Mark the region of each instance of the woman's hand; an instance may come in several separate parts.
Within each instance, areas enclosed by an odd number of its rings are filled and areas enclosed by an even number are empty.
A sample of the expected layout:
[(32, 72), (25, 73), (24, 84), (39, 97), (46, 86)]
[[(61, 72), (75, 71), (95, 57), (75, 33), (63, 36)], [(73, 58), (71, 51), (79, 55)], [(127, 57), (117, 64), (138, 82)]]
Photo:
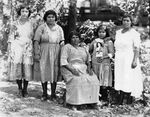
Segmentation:
[(131, 68), (134, 68), (132, 69), (136, 68), (137, 64), (137, 61), (135, 60), (134, 59), (131, 65)]
[(71, 71), (73, 75), (80, 76), (79, 71), (76, 69), (72, 69)]
[(103, 59), (102, 57), (97, 57), (97, 62), (100, 63), (104, 60)]
[(93, 72), (91, 68), (87, 68), (87, 72), (91, 77), (93, 74)]
[(72, 74), (76, 76), (80, 76), (79, 72), (80, 74), (80, 71), (76, 69), (70, 64), (67, 65), (64, 65), (64, 67), (68, 69)]
[(132, 60), (131, 68), (134, 68), (132, 69), (136, 68), (137, 64), (137, 59), (139, 56), (139, 49), (136, 47), (134, 47), (134, 53), (133, 62)]
[(35, 54), (34, 57), (35, 60), (38, 61), (39, 61), (41, 57), (40, 58), (40, 54)]

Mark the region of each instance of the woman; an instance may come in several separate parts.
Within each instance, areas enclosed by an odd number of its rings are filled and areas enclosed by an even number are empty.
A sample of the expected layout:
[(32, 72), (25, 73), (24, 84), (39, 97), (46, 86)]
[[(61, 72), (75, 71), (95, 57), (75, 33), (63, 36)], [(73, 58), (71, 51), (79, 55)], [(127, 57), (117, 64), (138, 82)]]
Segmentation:
[(125, 96), (126, 94), (127, 100), (127, 104), (130, 104), (131, 102), (131, 96), (135, 97), (136, 98), (140, 98), (141, 95), (143, 90), (141, 72), (140, 73), (139, 58), (139, 53), (140, 39), (140, 35), (132, 26), (132, 18), (131, 16), (126, 14), (123, 18), (123, 28), (117, 31), (116, 33), (116, 37), (115, 44), (114, 42), (116, 52), (115, 53), (115, 89), (119, 91), (120, 91), (120, 95), (119, 104), (122, 104)]
[[(61, 46), (64, 44), (64, 34), (62, 28), (58, 25), (56, 24), (57, 18), (56, 12), (52, 10), (48, 10), (44, 15), (43, 19), (45, 23), (39, 26), (37, 30), (36, 31), (34, 39), (35, 55), (35, 59), (41, 60), (40, 61), (41, 81), (43, 90), (43, 94), (41, 99), (42, 101), (46, 101), (47, 99), (47, 84), (49, 80), (51, 84), (51, 98), (52, 100), (56, 98), (55, 92), (59, 73), (59, 58)], [(40, 51), (39, 52), (38, 47), (40, 47)]]
[[(19, 17), (17, 21), (13, 22), (12, 27), (11, 25), (11, 30), (8, 42), (8, 48), (9, 56), (8, 61), (11, 63), (9, 72), (10, 80), (14, 80), (15, 79), (18, 85), (19, 92), (18, 95), (21, 96), (26, 97), (28, 94), (27, 90), (28, 82), (29, 81), (32, 79), (32, 74), (33, 56), (32, 57), (33, 50), (32, 46), (33, 30), (33, 25), (29, 19), (30, 13), (30, 9), (27, 7), (23, 6), (22, 5), (18, 11), (18, 15)], [(22, 89), (22, 78), (23, 80), (23, 85), (24, 87)]]
[(70, 44), (66, 44), (62, 49), (61, 56), (61, 72), (64, 79), (66, 83), (66, 103), (73, 105), (74, 110), (76, 107), (74, 108), (74, 106), (80, 105), (83, 104), (88, 104), (97, 103), (99, 100), (99, 82), (95, 74), (92, 72), (90, 64), (90, 57), (88, 52), (84, 47), (80, 47), (79, 44), (79, 35), (77, 32), (73, 31), (74, 32), (71, 32), (69, 36)]

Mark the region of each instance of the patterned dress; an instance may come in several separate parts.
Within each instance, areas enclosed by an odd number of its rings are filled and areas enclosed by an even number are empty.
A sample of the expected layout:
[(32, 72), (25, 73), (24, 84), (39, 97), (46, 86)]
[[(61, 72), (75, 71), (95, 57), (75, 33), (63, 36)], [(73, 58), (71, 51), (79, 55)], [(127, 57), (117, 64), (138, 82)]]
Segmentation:
[(33, 47), (32, 43), (33, 35), (33, 24), (29, 21), (28, 21), (24, 24), (20, 24), (18, 20), (12, 23), (11, 30), (9, 38), (8, 43), (11, 43), (11, 49), (9, 51), (8, 61), (10, 64), (8, 72), (9, 74), (9, 80), (21, 79), (24, 78), (29, 81), (30, 80), (32, 80), (32, 74), (33, 56)]
[[(102, 41), (104, 40), (102, 40), (98, 38), (94, 40), (91, 44), (89, 48), (91, 50), (93, 50), (92, 55), (92, 67), (100, 82), (100, 86), (112, 86), (112, 75), (111, 66), (110, 62), (111, 62), (110, 58), (108, 57), (108, 53), (109, 54), (113, 55), (114, 53), (114, 49), (113, 42), (110, 40), (105, 40), (105, 42)], [(98, 58), (99, 58), (100, 56), (102, 60), (99, 63), (97, 59)]]
[(47, 81), (50, 81), (52, 84), (54, 81), (56, 82), (58, 78), (60, 65), (60, 51), (61, 47), (60, 44), (63, 40), (64, 42), (64, 34), (62, 29), (59, 25), (55, 24), (55, 26), (51, 29), (48, 27), (46, 23), (45, 23), (41, 25), (40, 25), (36, 31), (35, 35), (34, 40), (38, 41), (40, 46), (40, 56), (41, 56), (40, 60), (40, 64), (41, 80), (43, 83)]
[(150, 40), (148, 39), (145, 41), (141, 42), (140, 49), (140, 58), (141, 68), (143, 77), (144, 85), (143, 83), (144, 87), (144, 91), (148, 93), (150, 93)]
[(71, 65), (76, 69), (80, 71), (80, 76), (75, 76), (74, 74), (64, 67), (62, 67), (61, 72), (66, 83), (66, 102), (70, 104), (77, 105), (85, 104), (96, 103), (99, 101), (99, 82), (96, 75), (94, 73), (91, 77), (86, 71), (87, 67), (86, 63), (89, 59), (89, 55), (85, 48), (84, 47), (80, 47), (76, 48), (69, 44), (68, 44), (63, 47), (61, 57), (61, 66), (69, 64), (73, 64)]

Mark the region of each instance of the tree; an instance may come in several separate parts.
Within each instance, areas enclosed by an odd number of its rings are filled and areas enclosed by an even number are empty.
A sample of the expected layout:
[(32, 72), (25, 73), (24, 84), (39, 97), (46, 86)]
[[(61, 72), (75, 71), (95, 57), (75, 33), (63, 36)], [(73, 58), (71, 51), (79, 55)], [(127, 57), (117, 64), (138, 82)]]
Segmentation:
[(3, 0), (0, 0), (0, 18), (2, 18), (3, 10)]
[(66, 39), (66, 43), (67, 43), (71, 40), (67, 39), (69, 38), (69, 33), (74, 30), (76, 30), (77, 14), (76, 11), (77, 13), (76, 8), (76, 2), (78, 1), (74, 0), (70, 0), (69, 12), (68, 19), (67, 32)]

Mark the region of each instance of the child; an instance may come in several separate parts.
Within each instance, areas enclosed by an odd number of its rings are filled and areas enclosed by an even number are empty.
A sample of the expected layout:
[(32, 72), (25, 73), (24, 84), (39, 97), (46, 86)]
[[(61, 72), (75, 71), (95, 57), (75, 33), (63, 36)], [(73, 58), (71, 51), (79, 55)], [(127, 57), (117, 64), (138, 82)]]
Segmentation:
[(100, 89), (101, 99), (105, 101), (107, 101), (108, 95), (107, 96), (109, 87), (112, 87), (112, 75), (111, 66), (110, 61), (111, 63), (111, 58), (113, 57), (114, 53), (114, 48), (113, 43), (110, 39), (109, 37), (107, 28), (102, 25), (101, 25), (97, 28), (96, 33), (97, 38), (94, 40), (93, 41), (89, 47), (89, 52), (91, 53), (92, 59), (92, 67), (94, 72), (97, 76), (100, 82)]

